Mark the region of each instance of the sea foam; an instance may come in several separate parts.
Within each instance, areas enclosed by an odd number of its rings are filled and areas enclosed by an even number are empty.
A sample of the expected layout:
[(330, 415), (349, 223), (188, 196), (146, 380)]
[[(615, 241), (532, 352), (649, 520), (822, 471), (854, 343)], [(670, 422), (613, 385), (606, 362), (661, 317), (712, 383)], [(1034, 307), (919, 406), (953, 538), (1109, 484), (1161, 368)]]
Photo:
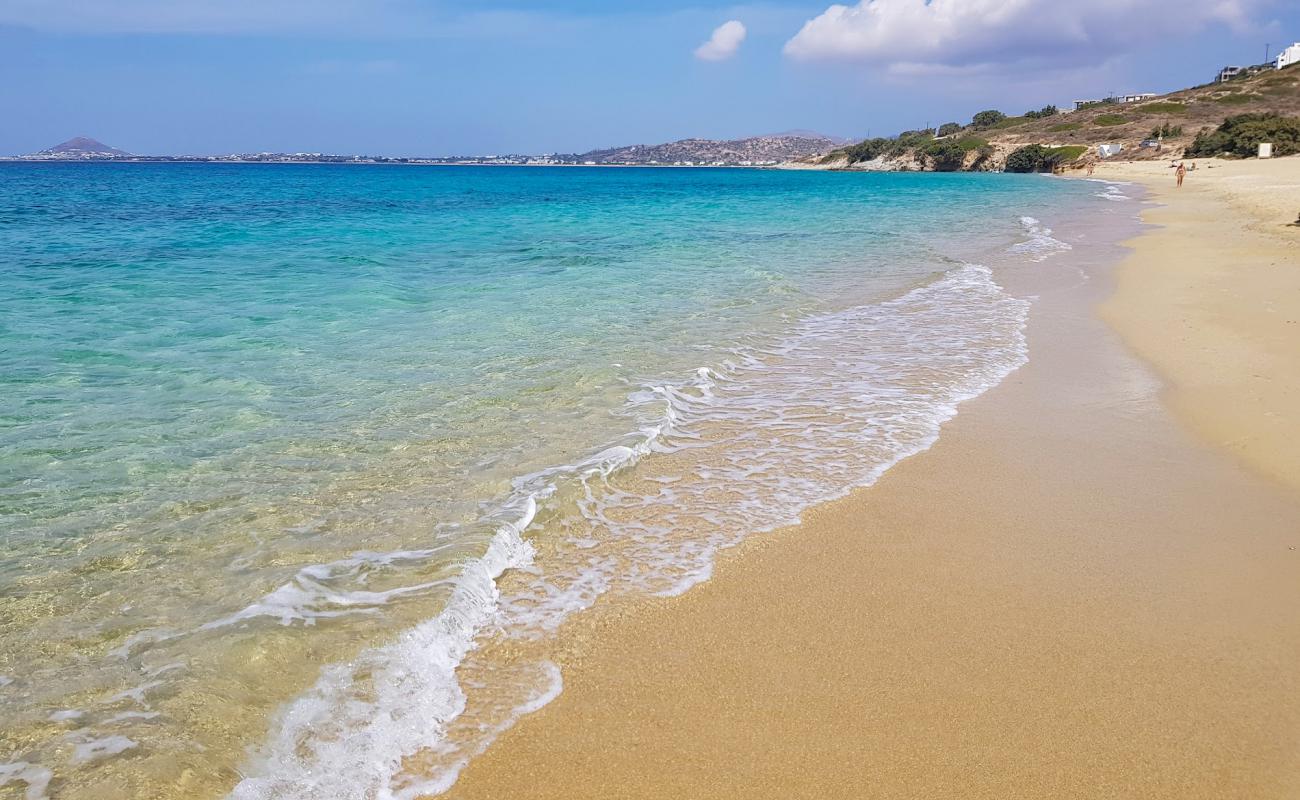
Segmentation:
[(1073, 249), (1070, 244), (1054, 237), (1052, 229), (1045, 226), (1036, 218), (1029, 216), (1022, 216), (1020, 220), (1021, 226), (1029, 238), (1010, 247), (1012, 253), (1027, 254), (1033, 261), (1042, 261), (1057, 253)]
[[(267, 741), (230, 797), (242, 799), (321, 797), (412, 798), (447, 790), (467, 763), (519, 717), (542, 706), (561, 691), (560, 670), (547, 660), (502, 665), (475, 650), (484, 640), (537, 642), (606, 593), (675, 595), (708, 578), (717, 552), (752, 533), (796, 523), (802, 510), (876, 481), (893, 463), (930, 447), (959, 404), (991, 388), (1028, 359), (1024, 331), (1029, 302), (1006, 295), (984, 266), (966, 264), (893, 300), (807, 317), (785, 334), (737, 349), (726, 363), (700, 369), (681, 382), (651, 382), (630, 394), (624, 413), (640, 421), (635, 433), (581, 461), (517, 478), (518, 517), (500, 527), (485, 556), (467, 563), (443, 612), (387, 644), (325, 669), (314, 687), (280, 711)], [(523, 536), (542, 501), (551, 517), (533, 542)], [(505, 592), (499, 579), (512, 570)]]

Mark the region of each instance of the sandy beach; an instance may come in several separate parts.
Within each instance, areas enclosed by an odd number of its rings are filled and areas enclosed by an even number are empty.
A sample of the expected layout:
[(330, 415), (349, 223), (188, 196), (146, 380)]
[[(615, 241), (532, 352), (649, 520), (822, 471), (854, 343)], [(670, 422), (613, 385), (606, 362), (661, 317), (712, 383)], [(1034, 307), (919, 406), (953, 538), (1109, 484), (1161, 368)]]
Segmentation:
[(1167, 402), (1180, 419), (1209, 441), (1227, 449), (1265, 475), (1300, 491), (1300, 414), (1295, 413), (1300, 395), (1300, 226), (1292, 225), (1300, 215), (1300, 157), (1259, 161), (1202, 160), (1179, 190), (1168, 162), (1139, 162), (1099, 165), (1098, 176), (1143, 182), (1164, 207), (1150, 209), (1143, 218), (1161, 227), (1133, 242), (1134, 256), (1120, 269), (1117, 294), (1103, 308), (1103, 316), (1141, 357), (1154, 365), (1168, 383)]
[(1163, 165), (1103, 166), (1097, 177), (1141, 181), (1163, 207), (1149, 207), (1144, 218), (1158, 225), (1138, 238), (1118, 270), (1118, 246), (1077, 247), (1069, 260), (1000, 275), (1011, 292), (1038, 296), (1030, 321), (1031, 362), (995, 389), (965, 406), (934, 447), (890, 470), (877, 485), (807, 513), (802, 525), (748, 540), (721, 557), (712, 580), (679, 597), (609, 607), (569, 623), (557, 653), (566, 686), (556, 701), (518, 723), (467, 768), (449, 796), (464, 798), (764, 798), (769, 797), (1290, 798), (1300, 790), (1300, 453), (1298, 429), (1300, 228), (1285, 228), (1300, 194), (1300, 158), (1258, 163), (1202, 163), (1179, 193)]

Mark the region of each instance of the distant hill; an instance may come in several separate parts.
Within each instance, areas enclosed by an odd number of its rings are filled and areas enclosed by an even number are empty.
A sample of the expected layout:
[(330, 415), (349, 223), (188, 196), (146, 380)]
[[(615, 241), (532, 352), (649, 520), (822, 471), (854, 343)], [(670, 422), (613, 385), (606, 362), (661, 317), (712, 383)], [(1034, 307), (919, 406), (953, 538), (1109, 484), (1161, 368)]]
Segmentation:
[(726, 165), (771, 164), (806, 158), (827, 153), (840, 144), (837, 140), (818, 134), (796, 133), (722, 141), (692, 138), (664, 144), (631, 146), (591, 151), (577, 156), (578, 162), (600, 164), (655, 164)]
[(29, 155), (28, 158), (61, 159), (98, 159), (124, 157), (131, 157), (131, 153), (112, 147), (89, 137), (78, 136), (54, 146)]

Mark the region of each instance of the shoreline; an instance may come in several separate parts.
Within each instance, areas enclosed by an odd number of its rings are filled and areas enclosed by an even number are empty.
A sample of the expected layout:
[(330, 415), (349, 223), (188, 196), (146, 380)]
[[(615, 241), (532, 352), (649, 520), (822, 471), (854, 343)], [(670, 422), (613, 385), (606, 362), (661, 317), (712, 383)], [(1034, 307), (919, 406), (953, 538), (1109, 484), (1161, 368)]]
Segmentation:
[(1300, 355), (1300, 227), (1289, 225), (1300, 213), (1300, 156), (1260, 161), (1199, 160), (1199, 169), (1189, 172), (1183, 189), (1177, 189), (1168, 164), (1148, 162), (1101, 163), (1097, 175), (1142, 183), (1161, 205), (1145, 209), (1143, 219), (1157, 226), (1129, 244), (1135, 253), (1119, 267), (1117, 291), (1101, 308), (1101, 315), (1135, 352), (1154, 367), (1167, 384), (1165, 398), (1172, 412), (1198, 435), (1228, 451), (1262, 475), (1300, 492), (1300, 388)]
[[(1030, 324), (1031, 363), (961, 410), (931, 449), (892, 468), (876, 485), (807, 512), (803, 524), (749, 540), (718, 557), (713, 579), (684, 595), (606, 609), (569, 625), (556, 656), (564, 671), (565, 690), (553, 703), (521, 720), (466, 767), (447, 797), (661, 797), (990, 796), (1288, 797), (1300, 790), (1300, 758), (1286, 746), (1300, 734), (1300, 683), (1291, 667), (1300, 655), (1300, 572), (1296, 552), (1300, 508), (1295, 494), (1258, 478), (1175, 424), (1160, 401), (1172, 391), (1092, 313), (1102, 301), (1109, 322), (1113, 279), (1124, 295), (1133, 267), (1110, 268), (1117, 256), (1102, 245), (1077, 249), (1069, 261), (1099, 259), (1072, 282), (1062, 262), (1008, 276), (1016, 294), (1038, 293)], [(1129, 244), (1143, 262), (1148, 231)]]

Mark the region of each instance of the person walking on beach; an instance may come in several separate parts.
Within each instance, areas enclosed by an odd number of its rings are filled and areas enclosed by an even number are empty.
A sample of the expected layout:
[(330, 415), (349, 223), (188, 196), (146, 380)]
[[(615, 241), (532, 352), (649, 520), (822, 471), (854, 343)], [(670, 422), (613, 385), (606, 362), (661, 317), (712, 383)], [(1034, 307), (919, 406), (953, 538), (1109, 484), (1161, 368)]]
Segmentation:
[(1094, 173), (1095, 166), (1094, 162), (1090, 161), (1087, 164), (1087, 176), (1091, 177)]
[(1181, 187), (1183, 183), (1187, 171), (1184, 163), (1179, 163), (1176, 172), (1177, 187)]

